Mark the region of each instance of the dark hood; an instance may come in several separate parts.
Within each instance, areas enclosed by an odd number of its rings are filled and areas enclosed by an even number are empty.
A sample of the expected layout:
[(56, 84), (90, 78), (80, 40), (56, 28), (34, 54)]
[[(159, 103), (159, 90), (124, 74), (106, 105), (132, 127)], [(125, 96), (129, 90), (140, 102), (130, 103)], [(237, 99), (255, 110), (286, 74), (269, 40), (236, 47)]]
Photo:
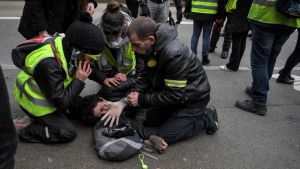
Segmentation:
[(154, 52), (158, 52), (165, 46), (172, 41), (178, 36), (178, 32), (176, 28), (172, 26), (165, 24), (156, 24), (158, 25), (158, 29), (155, 33), (155, 41), (156, 39), (153, 50)]

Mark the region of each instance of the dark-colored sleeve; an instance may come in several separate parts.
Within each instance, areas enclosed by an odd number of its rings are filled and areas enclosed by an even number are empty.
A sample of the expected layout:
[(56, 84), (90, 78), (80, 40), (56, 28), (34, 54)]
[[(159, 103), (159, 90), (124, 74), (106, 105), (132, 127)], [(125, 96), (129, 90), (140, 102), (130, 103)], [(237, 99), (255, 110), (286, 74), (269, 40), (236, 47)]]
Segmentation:
[(96, 1), (94, 0), (89, 0), (89, 4), (90, 2), (94, 4), (94, 8), (96, 9), (98, 5)]
[(150, 88), (150, 84), (151, 84), (149, 80), (149, 77), (148, 79), (146, 73), (143, 72), (141, 76), (138, 80), (134, 87), (131, 90), (131, 92), (137, 92), (141, 94), (146, 93), (148, 92)]
[(224, 18), (225, 12), (226, 12), (225, 5), (227, 1), (228, 0), (218, 0), (218, 4), (217, 15), (217, 19), (221, 19)]
[(89, 76), (88, 78), (91, 80), (92, 80), (102, 85), (103, 85), (104, 80), (108, 77), (96, 66), (93, 66), (92, 68), (92, 72)]
[(136, 75), (137, 77), (141, 77), (144, 67), (144, 62), (142, 58), (141, 59), (142, 56), (138, 54), (135, 54), (136, 60)]
[(191, 11), (191, 0), (187, 0), (185, 6), (185, 8), (184, 12), (186, 13), (190, 13)]
[(47, 19), (45, 17), (45, 12), (42, 6), (42, 0), (25, 0), (25, 5), (27, 6), (28, 10), (30, 13), (31, 19), (34, 24), (33, 25), (34, 31), (39, 32), (44, 30), (48, 30), (49, 28), (47, 21)]
[(83, 89), (84, 89), (85, 83), (74, 77), (72, 81), (70, 83), (65, 89), (64, 84), (64, 80), (66, 76), (64, 71), (60, 68), (58, 63), (56, 59), (54, 58), (47, 58), (43, 60), (36, 66), (33, 76), (40, 88), (42, 92), (50, 102), (52, 102), (55, 107), (60, 110), (62, 110), (67, 109), (72, 103), (73, 105), (75, 101)]

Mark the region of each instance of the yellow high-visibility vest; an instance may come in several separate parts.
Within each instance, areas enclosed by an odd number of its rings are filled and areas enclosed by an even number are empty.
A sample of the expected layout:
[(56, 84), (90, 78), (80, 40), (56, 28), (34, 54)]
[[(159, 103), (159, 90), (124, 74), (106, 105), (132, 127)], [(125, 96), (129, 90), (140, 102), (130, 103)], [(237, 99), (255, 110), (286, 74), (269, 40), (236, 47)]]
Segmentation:
[[(26, 57), (25, 64), (27, 73), (23, 70), (18, 74), (16, 82), (14, 86), (14, 96), (16, 101), (25, 109), (32, 115), (37, 117), (49, 114), (55, 111), (57, 108), (49, 101), (47, 99), (40, 89), (34, 78), (30, 75), (32, 75), (37, 64), (43, 59), (51, 57), (55, 57), (52, 49), (49, 43), (33, 51)], [(57, 52), (61, 61), (62, 67), (66, 74), (66, 78), (64, 80), (64, 87), (67, 87), (73, 78), (68, 75), (68, 69), (67, 62), (65, 58), (63, 49), (62, 40), (62, 36), (57, 36), (54, 41)]]

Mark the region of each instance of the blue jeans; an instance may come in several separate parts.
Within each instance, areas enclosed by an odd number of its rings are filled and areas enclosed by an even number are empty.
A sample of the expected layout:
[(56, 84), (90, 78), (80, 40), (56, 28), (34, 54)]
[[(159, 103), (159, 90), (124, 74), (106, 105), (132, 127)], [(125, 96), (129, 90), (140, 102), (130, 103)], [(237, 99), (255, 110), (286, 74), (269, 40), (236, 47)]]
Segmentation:
[(277, 57), (279, 54), (283, 45), (287, 41), (291, 34), (273, 34), (262, 30), (253, 23), (252, 38), (252, 44), (250, 57), (251, 61), (252, 75), (253, 80), (252, 85), (252, 89), (253, 91), (252, 96), (253, 102), (262, 106), (265, 106), (267, 101), (267, 93), (269, 90), (269, 80), (271, 77), (273, 72)]
[(14, 167), (14, 156), (16, 152), (17, 148), (18, 140), (17, 134), (12, 119), (10, 106), (9, 97), (6, 84), (5, 82), (5, 78), (2, 71), (1, 66), (0, 67), (0, 91), (1, 95), (0, 100), (0, 169), (13, 169)]
[(213, 23), (215, 22), (211, 21), (207, 21), (193, 20), (193, 32), (191, 40), (191, 48), (193, 52), (194, 52), (196, 56), (197, 54), (198, 41), (202, 30), (203, 28), (203, 35), (202, 52), (202, 56), (207, 57), (208, 57), (208, 53), (210, 42), (210, 37), (212, 29)]

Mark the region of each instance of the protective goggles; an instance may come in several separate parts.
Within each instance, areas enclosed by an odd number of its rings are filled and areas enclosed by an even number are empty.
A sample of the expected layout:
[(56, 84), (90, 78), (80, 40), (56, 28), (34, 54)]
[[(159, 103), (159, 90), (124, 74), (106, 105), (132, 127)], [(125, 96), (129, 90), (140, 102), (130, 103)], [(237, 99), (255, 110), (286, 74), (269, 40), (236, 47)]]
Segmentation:
[(91, 54), (81, 53), (93, 59), (94, 60), (98, 60), (100, 58), (101, 54), (100, 53), (98, 54), (93, 55)]
[(74, 50), (75, 54), (75, 55), (82, 54), (91, 58), (94, 60), (98, 60), (100, 58), (101, 54), (100, 53), (98, 54), (90, 54), (84, 53), (79, 50), (75, 48), (74, 47), (75, 52)]

